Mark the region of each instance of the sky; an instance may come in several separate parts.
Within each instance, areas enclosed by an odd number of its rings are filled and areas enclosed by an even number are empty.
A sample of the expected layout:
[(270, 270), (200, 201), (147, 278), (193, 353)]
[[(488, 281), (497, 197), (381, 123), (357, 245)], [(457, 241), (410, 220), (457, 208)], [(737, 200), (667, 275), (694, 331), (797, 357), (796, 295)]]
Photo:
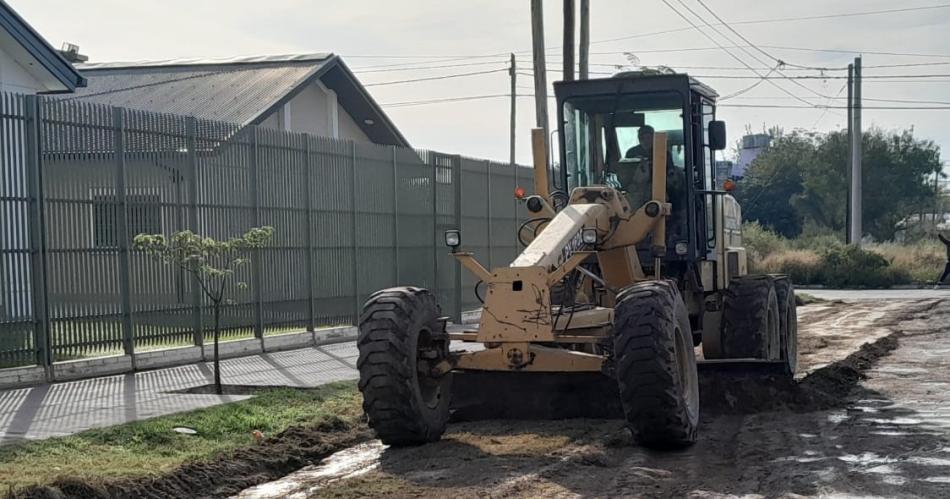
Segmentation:
[[(74, 43), (95, 62), (327, 52), (342, 56), (414, 147), (503, 161), (509, 157), (509, 53), (516, 53), (518, 98), (516, 154), (519, 162), (530, 164), (530, 130), (535, 124), (532, 75), (530, 5), (528, 0), (388, 0), (308, 1), (298, 0), (159, 0), (6, 0), (56, 48), (64, 42)], [(666, 0), (702, 30), (695, 29), (661, 0), (591, 0), (591, 77), (605, 77), (621, 68), (664, 65), (696, 76), (725, 96), (753, 85), (781, 61), (787, 65), (748, 92), (722, 102), (717, 117), (726, 121), (731, 144), (748, 130), (758, 132), (773, 126), (825, 131), (846, 127), (845, 110), (812, 106), (844, 106), (846, 72), (839, 71), (860, 54), (865, 67), (863, 91), (866, 107), (933, 107), (950, 104), (950, 3), (928, 0), (901, 2), (874, 0), (801, 0), (793, 2), (750, 0)], [(919, 138), (932, 139), (946, 151), (950, 144), (949, 109), (864, 109), (864, 125), (896, 130), (912, 127)], [(561, 78), (562, 1), (545, 0), (544, 22), (549, 83)], [(923, 7), (926, 9), (868, 15), (801, 20), (787, 19)], [(487, 95), (500, 97), (407, 105), (393, 104)], [(384, 85), (377, 84), (461, 74), (466, 76)], [(874, 78), (888, 75), (948, 75), (934, 78)], [(710, 10), (749, 42), (717, 22)], [(762, 105), (800, 106), (804, 109), (767, 108)], [(800, 80), (783, 79), (780, 75), (814, 77)], [(556, 115), (552, 98), (548, 113)], [(800, 69), (796, 65), (830, 70)]]

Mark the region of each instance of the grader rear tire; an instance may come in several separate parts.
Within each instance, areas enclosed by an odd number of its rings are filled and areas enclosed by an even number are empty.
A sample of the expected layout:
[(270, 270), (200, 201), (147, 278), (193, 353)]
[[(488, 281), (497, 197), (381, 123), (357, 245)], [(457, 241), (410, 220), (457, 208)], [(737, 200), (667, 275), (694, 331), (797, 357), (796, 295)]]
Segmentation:
[(448, 355), (448, 340), (443, 331), (439, 307), (433, 295), (425, 289), (410, 287), (385, 289), (371, 295), (362, 310), (358, 341), (359, 357), (357, 365), (360, 374), (359, 387), (364, 399), (363, 408), (369, 419), (369, 424), (383, 443), (394, 446), (415, 445), (438, 440), (444, 432), (449, 416), (451, 373), (434, 379), (430, 374), (429, 366)]
[(785, 374), (793, 376), (797, 369), (797, 306), (794, 288), (790, 279), (786, 276), (774, 276), (774, 281), (777, 297), (780, 321), (780, 357), (784, 364)]
[(768, 360), (780, 360), (780, 316), (777, 295), (772, 277), (765, 275), (747, 275), (732, 279), (729, 286), (724, 292), (721, 341), (722, 359), (750, 358)]
[(688, 313), (678, 290), (671, 281), (649, 281), (632, 285), (620, 292), (615, 310), (613, 352), (622, 406), (627, 422), (641, 445), (653, 448), (676, 448), (688, 446), (696, 441), (699, 418), (699, 400), (697, 371)]

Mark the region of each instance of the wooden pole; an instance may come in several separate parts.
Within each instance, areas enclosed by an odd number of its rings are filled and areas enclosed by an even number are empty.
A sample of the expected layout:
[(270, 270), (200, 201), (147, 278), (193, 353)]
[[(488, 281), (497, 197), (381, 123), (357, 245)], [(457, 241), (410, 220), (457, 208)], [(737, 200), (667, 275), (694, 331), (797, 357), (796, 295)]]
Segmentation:
[(589, 55), (589, 46), (590, 42), (589, 33), (589, 0), (580, 0), (580, 24), (579, 57), (579, 79), (583, 80), (588, 79)]
[(563, 0), (563, 45), (562, 49), (563, 55), (563, 81), (570, 81), (574, 80), (574, 68), (575, 62), (574, 58), (575, 28), (575, 4), (574, 0)]
[(543, 130), (544, 151), (548, 151), (548, 127), (546, 67), (544, 44), (543, 13), (542, 0), (531, 0), (532, 33), (535, 106), (536, 104), (536, 126)]
[(510, 66), (509, 70), (510, 78), (510, 152), (509, 163), (512, 168), (516, 163), (516, 111), (517, 107), (516, 68), (516, 62), (515, 53), (510, 53)]

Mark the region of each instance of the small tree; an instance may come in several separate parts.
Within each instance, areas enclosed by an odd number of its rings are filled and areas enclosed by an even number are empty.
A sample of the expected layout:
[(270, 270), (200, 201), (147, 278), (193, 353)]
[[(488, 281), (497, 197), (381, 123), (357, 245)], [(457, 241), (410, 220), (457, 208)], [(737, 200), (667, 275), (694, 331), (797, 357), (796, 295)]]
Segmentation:
[[(237, 268), (249, 262), (251, 250), (264, 247), (272, 240), (274, 230), (271, 226), (251, 229), (241, 237), (220, 241), (207, 237), (202, 237), (188, 230), (174, 233), (169, 240), (162, 235), (138, 234), (134, 239), (134, 248), (142, 251), (168, 264), (172, 264), (191, 274), (213, 306), (214, 326), (213, 338), (214, 344), (213, 356), (215, 393), (222, 394), (219, 360), (220, 315), (221, 308), (224, 303), (227, 285), (234, 275)], [(237, 282), (236, 287), (243, 289), (247, 288), (246, 282)]]

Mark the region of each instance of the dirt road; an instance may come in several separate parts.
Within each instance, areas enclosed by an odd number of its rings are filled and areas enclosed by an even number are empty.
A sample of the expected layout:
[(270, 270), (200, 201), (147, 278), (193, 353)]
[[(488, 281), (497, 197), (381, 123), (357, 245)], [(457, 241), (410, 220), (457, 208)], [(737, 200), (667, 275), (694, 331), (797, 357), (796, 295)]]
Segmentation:
[[(745, 378), (716, 382), (718, 400), (708, 403), (705, 392), (700, 442), (683, 452), (652, 452), (633, 445), (620, 420), (579, 420), (532, 422), (488, 422), (453, 424), (441, 442), (416, 448), (388, 449), (373, 440), (330, 457), (322, 464), (244, 492), (241, 497), (572, 497), (576, 496), (679, 497), (950, 497), (950, 300), (924, 299), (848, 303), (827, 303), (801, 308), (801, 373), (797, 384), (762, 386)], [(784, 399), (785, 404), (768, 403), (769, 394)]]

